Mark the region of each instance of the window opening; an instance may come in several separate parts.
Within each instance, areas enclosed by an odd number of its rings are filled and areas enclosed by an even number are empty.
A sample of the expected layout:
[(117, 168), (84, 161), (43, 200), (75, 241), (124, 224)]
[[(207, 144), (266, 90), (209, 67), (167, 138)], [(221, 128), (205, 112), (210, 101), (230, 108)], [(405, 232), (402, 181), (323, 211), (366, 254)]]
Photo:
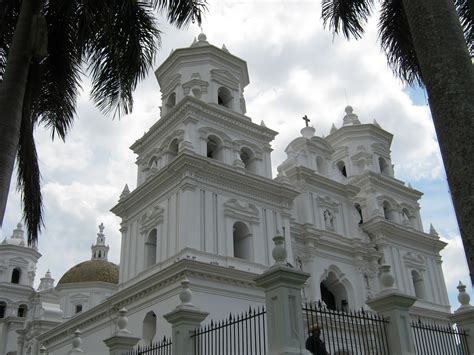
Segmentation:
[(5, 302), (0, 302), (0, 319), (5, 317), (6, 310), (6, 306), (7, 306)]
[(20, 305), (18, 309), (17, 316), (23, 318), (21, 317), (26, 317), (27, 310), (27, 306), (23, 304), (21, 305)]
[(342, 176), (347, 177), (347, 173), (345, 163), (343, 161), (339, 161), (337, 164), (338, 169)]
[(242, 222), (236, 222), (233, 227), (233, 239), (234, 253), (234, 257), (248, 260), (252, 262), (253, 256), (253, 252), (252, 237), (246, 224)]
[(82, 312), (83, 308), (82, 304), (77, 304), (75, 307), (75, 313), (77, 314)]
[(153, 229), (149, 234), (147, 240), (145, 244), (145, 266), (146, 268), (156, 264), (157, 260), (157, 254), (156, 250), (157, 246), (157, 233), (156, 229)]
[(20, 269), (18, 268), (14, 268), (12, 272), (11, 283), (18, 284), (19, 284), (21, 273)]
[(230, 108), (232, 107), (232, 102), (233, 98), (231, 93), (228, 89), (224, 87), (220, 87), (218, 90), (218, 98), (217, 96), (218, 105)]
[(156, 327), (157, 320), (156, 315), (153, 311), (149, 311), (146, 315), (143, 321), (142, 332), (142, 337), (145, 344), (151, 344), (156, 335), (156, 331), (157, 325)]

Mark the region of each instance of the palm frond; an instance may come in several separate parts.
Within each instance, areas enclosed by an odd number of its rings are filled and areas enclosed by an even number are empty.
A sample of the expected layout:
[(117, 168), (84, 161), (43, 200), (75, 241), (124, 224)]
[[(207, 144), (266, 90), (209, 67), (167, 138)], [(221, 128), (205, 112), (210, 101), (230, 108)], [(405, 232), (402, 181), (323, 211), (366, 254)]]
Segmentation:
[(360, 39), (364, 31), (363, 25), (364, 26), (372, 12), (374, 3), (373, 0), (322, 0), (322, 18), (325, 27), (329, 23), (329, 28), (335, 34), (342, 32), (344, 36), (348, 39), (352, 36), (356, 39)]
[(378, 26), (381, 45), (386, 54), (389, 65), (396, 76), (406, 83), (411, 84), (416, 83), (422, 85), (420, 66), (415, 51), (406, 15), (403, 7), (402, 0), (385, 0), (382, 4), (380, 18)]
[(41, 81), (40, 94), (34, 107), (35, 113), (46, 127), (51, 129), (53, 139), (57, 134), (63, 141), (72, 124), (74, 117), (77, 97), (80, 86), (81, 64), (82, 64), (81, 55), (77, 45), (77, 39), (78, 21), (76, 8), (71, 4), (75, 2), (55, 0), (48, 2), (45, 8), (45, 15), (48, 25), (48, 56), (44, 63), (44, 70)]
[(9, 48), (11, 43), (14, 31), (19, 13), (20, 9), (20, 0), (0, 0), (0, 82), (2, 81), (6, 65)]
[(455, 4), (458, 15), (463, 29), (466, 42), (471, 57), (474, 57), (474, 20), (471, 6), (474, 6), (472, 3), (472, 0), (455, 0)]
[(186, 26), (191, 22), (197, 21), (200, 25), (202, 20), (202, 14), (207, 8), (205, 0), (150, 0), (153, 7), (161, 12), (165, 12), (169, 22), (179, 28)]
[[(88, 49), (88, 60), (93, 82), (93, 88), (91, 94), (93, 100), (101, 111), (119, 116), (131, 112), (133, 105), (132, 93), (139, 80), (143, 79), (154, 62), (155, 54), (160, 44), (160, 33), (155, 24), (152, 8), (148, 2), (133, 0), (126, 0), (116, 1), (107, 1), (108, 6), (94, 19), (95, 26), (94, 37), (90, 38)], [(104, 11), (109, 12), (104, 15)]]
[(21, 192), (23, 207), (23, 219), (26, 225), (28, 234), (28, 245), (36, 244), (38, 238), (38, 234), (41, 230), (43, 223), (42, 214), (43, 210), (41, 188), (41, 179), (38, 162), (37, 153), (34, 140), (33, 129), (35, 124), (34, 111), (34, 104), (38, 95), (39, 88), (41, 81), (41, 64), (37, 63), (32, 63), (30, 67), (24, 100), (17, 155), (17, 189)]

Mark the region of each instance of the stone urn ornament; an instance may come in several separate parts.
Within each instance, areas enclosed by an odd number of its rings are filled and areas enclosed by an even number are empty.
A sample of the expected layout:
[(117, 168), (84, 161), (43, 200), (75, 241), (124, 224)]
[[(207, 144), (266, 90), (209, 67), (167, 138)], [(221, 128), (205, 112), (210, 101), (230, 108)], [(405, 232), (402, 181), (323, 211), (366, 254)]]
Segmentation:
[(379, 279), (382, 287), (382, 289), (393, 289), (394, 287), (394, 282), (395, 280), (393, 276), (390, 271), (391, 271), (391, 265), (385, 264), (380, 267), (380, 275)]
[(284, 237), (279, 235), (280, 236), (275, 236), (273, 239), (275, 245), (272, 251), (272, 256), (275, 261), (275, 265), (282, 265), (286, 264), (287, 252), (284, 246), (285, 237), (284, 239)]

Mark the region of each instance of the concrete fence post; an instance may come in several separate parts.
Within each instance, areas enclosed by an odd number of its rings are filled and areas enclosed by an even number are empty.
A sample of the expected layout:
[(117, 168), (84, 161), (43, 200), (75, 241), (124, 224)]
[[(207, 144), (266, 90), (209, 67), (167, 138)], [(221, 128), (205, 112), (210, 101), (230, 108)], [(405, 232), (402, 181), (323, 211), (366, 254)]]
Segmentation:
[(389, 321), (387, 325), (387, 334), (390, 352), (393, 355), (415, 355), (415, 349), (413, 333), (411, 328), (409, 310), (416, 300), (416, 297), (403, 294), (394, 286), (394, 279), (390, 271), (390, 265), (381, 265), (380, 281), (382, 286), (382, 291), (374, 298), (366, 302), (372, 309)]
[(299, 355), (305, 352), (303, 318), (301, 292), (302, 287), (310, 275), (304, 272), (299, 271), (287, 264), (286, 260), (287, 252), (283, 245), (285, 237), (277, 236), (273, 238), (275, 245), (272, 255), (276, 263), (265, 272), (254, 279), (257, 285), (264, 288), (267, 314), (267, 337), (268, 341), (269, 355)]
[(474, 307), (470, 303), (470, 298), (469, 294), (465, 290), (467, 287), (460, 282), (457, 288), (459, 292), (458, 296), (458, 300), (461, 305), (450, 317), (451, 322), (454, 323), (464, 331), (467, 333), (467, 342), (469, 349), (469, 355), (474, 355)]
[(134, 347), (138, 342), (141, 338), (134, 337), (132, 333), (127, 329), (128, 321), (127, 315), (128, 311), (124, 307), (119, 311), (119, 315), (117, 319), (117, 323), (118, 329), (113, 336), (104, 340), (104, 342), (109, 349), (109, 355), (122, 355), (127, 352), (132, 351)]
[(200, 326), (202, 321), (207, 317), (209, 313), (201, 311), (191, 303), (192, 297), (192, 293), (189, 287), (189, 281), (185, 279), (182, 283), (182, 290), (179, 296), (181, 303), (171, 312), (163, 316), (172, 325), (172, 355), (194, 355), (194, 341), (192, 337), (196, 328)]

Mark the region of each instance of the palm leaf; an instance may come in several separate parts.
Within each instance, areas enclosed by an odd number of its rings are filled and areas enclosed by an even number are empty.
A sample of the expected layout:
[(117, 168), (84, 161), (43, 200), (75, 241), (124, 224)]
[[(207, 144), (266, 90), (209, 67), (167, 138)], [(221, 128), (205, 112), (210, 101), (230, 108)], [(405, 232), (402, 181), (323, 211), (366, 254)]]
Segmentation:
[(463, 28), (464, 34), (470, 55), (474, 58), (474, 22), (471, 5), (469, 0), (455, 0), (455, 4), (461, 24)]
[(348, 39), (352, 36), (356, 39), (360, 39), (364, 31), (363, 26), (367, 21), (373, 9), (373, 0), (322, 0), (322, 18), (325, 27), (329, 22), (329, 28), (335, 34), (342, 32), (344, 36)]
[(156, 27), (152, 13), (153, 9), (147, 2), (134, 0), (117, 0), (106, 2), (107, 4), (92, 22), (95, 24), (94, 31), (95, 36), (89, 39), (87, 58), (92, 78), (93, 88), (91, 94), (93, 100), (102, 112), (108, 113), (113, 112), (114, 115), (128, 114), (133, 109), (133, 100), (132, 93), (140, 79), (144, 78), (154, 62), (155, 55), (160, 43), (160, 33)]
[(37, 153), (33, 133), (33, 129), (35, 124), (34, 109), (36, 98), (39, 93), (41, 78), (42, 65), (38, 63), (32, 63), (30, 66), (23, 107), (19, 141), (17, 155), (17, 190), (21, 192), (23, 207), (23, 219), (26, 225), (28, 234), (28, 245), (36, 244), (38, 238), (38, 234), (41, 230), (43, 223), (42, 214), (43, 210), (41, 188), (41, 179), (38, 162)]
[(20, 0), (0, 0), (0, 83), (2, 80), (3, 76), (6, 66), (8, 52), (12, 39), (20, 8)]
[(422, 85), (420, 66), (417, 58), (409, 28), (407, 18), (403, 7), (402, 0), (385, 0), (382, 4), (379, 23), (379, 36), (382, 48), (385, 51), (389, 65), (396, 76), (406, 83), (411, 84), (417, 84)]
[(202, 18), (202, 13), (207, 9), (205, 0), (150, 0), (150, 2), (154, 8), (166, 13), (168, 21), (172, 24), (179, 28), (180, 28), (189, 24), (189, 22), (193, 22), (197, 21), (200, 25)]

